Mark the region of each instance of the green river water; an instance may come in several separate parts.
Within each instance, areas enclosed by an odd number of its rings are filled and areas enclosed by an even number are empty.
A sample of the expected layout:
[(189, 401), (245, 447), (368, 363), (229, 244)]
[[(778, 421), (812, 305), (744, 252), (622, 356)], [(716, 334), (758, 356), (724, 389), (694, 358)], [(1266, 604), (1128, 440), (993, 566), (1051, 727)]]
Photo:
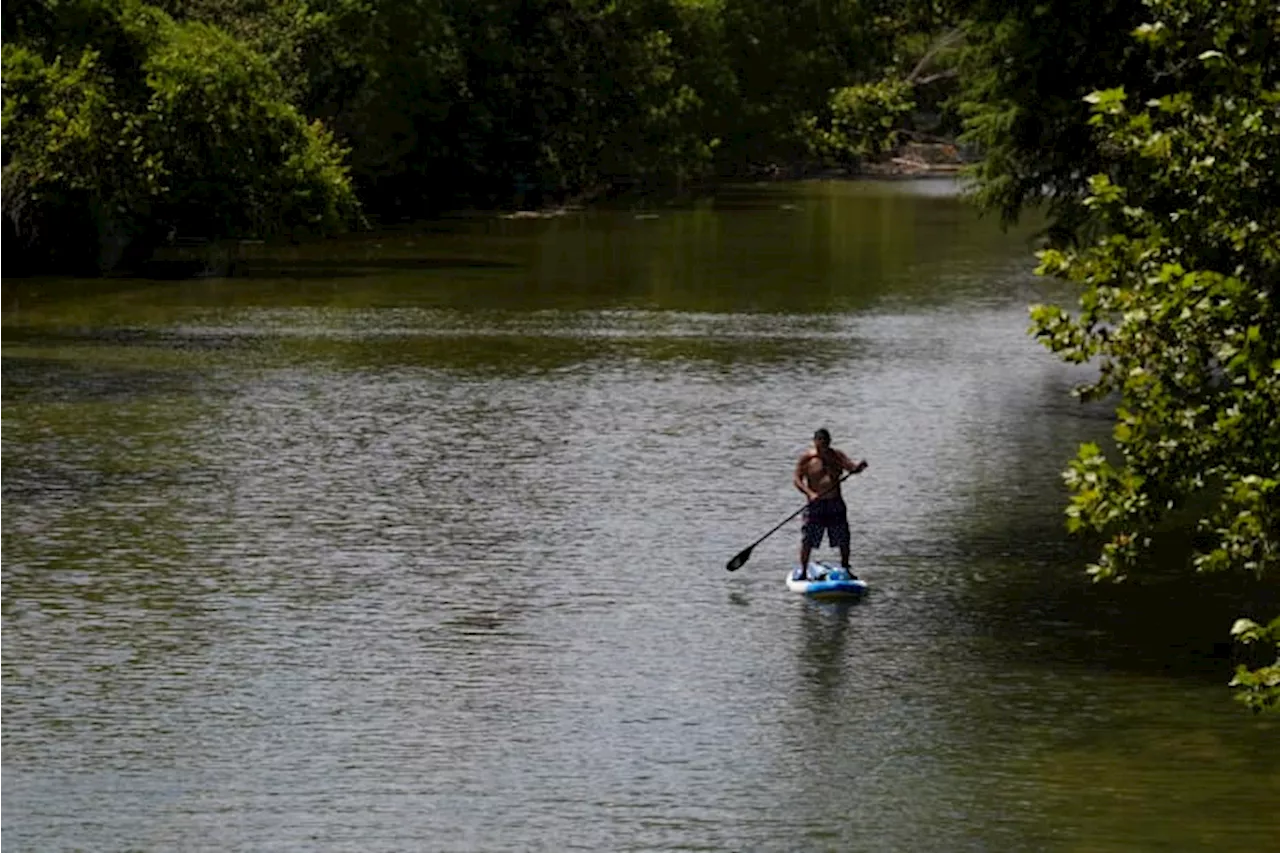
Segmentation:
[[(473, 216), (313, 245), (246, 246), (235, 277), (185, 280), (5, 280), (3, 292), (3, 846), (5, 851), (468, 851), (591, 850), (1081, 851), (1274, 849), (1280, 836), (1280, 727), (1231, 701), (1228, 629), (1249, 598), (1229, 585), (1174, 583), (1095, 589), (1082, 572), (1092, 551), (1063, 532), (1061, 471), (1077, 443), (1109, 434), (1109, 409), (1077, 404), (1067, 392), (1090, 373), (1061, 364), (1026, 336), (1028, 303), (1071, 296), (1034, 276), (1030, 227), (1005, 233), (964, 206), (949, 180), (739, 186), (697, 206), (599, 210), (540, 220)], [(800, 506), (790, 480), (796, 457), (818, 425), (871, 467), (847, 485), (856, 569), (872, 589), (856, 606), (818, 605), (786, 591), (782, 579), (798, 548), (798, 520), (767, 539), (735, 574), (724, 562)]]

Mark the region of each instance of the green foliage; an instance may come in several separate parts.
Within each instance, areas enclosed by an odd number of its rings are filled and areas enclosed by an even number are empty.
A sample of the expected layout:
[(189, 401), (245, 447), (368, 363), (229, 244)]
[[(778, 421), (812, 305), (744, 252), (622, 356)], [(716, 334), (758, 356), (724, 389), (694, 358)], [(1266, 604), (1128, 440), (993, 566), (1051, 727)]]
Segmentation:
[(604, 47), (607, 52), (623, 58), (614, 73), (621, 104), (612, 108), (617, 114), (614, 127), (605, 132), (606, 152), (600, 178), (625, 183), (631, 179), (646, 186), (678, 185), (710, 175), (724, 149), (725, 137), (731, 133), (732, 110), (727, 107), (737, 100), (737, 80), (728, 62), (722, 7), (718, 0), (632, 0), (612, 5), (620, 25), (615, 28), (623, 49)]
[(708, 111), (706, 102), (682, 72), (682, 59), (677, 51), (674, 38), (665, 30), (656, 29), (630, 41), (624, 67), (627, 71), (626, 89), (632, 93), (632, 106), (612, 119), (610, 129), (601, 137), (601, 176), (625, 176), (642, 184), (681, 183), (708, 173), (718, 141), (701, 128), (702, 120)]
[(893, 40), (877, 28), (886, 18), (877, 16), (875, 4), (844, 0), (804, 0), (782, 4), (771, 0), (724, 0), (722, 13), (726, 60), (735, 78), (736, 102), (724, 105), (726, 146), (721, 161), (731, 170), (755, 162), (804, 156), (809, 149), (809, 117), (825, 114), (833, 90), (879, 78), (892, 58)]
[(442, 0), (282, 0), (270, 3), (253, 0), (165, 0), (174, 17), (216, 25), (267, 58), (284, 82), (287, 99), (306, 115), (322, 121), (349, 149), (350, 172), (364, 199), (379, 207), (398, 207), (437, 190), (441, 173), (451, 171), (445, 129), (451, 110), (466, 96), (462, 54)]
[(196, 0), (170, 4), (176, 14), (224, 27), (272, 59), (302, 110), (323, 120), (351, 150), (351, 171), (361, 194), (374, 210), (391, 215), (428, 212), (462, 199), (499, 204), (515, 196), (527, 204), (564, 196), (605, 183), (679, 183), (707, 172), (716, 143), (710, 104), (725, 87), (717, 5), (679, 0), (496, 0), (482, 4), (452, 0), (285, 0), (271, 5), (249, 0)]
[(450, 113), (450, 127), (441, 128), (444, 150), (457, 153), (457, 172), (473, 196), (499, 203), (515, 194), (526, 204), (561, 198), (598, 187), (660, 182), (676, 183), (705, 173), (717, 144), (711, 94), (726, 81), (716, 75), (718, 18), (707, 4), (646, 0), (614, 3), (595, 0), (540, 0), (536, 3), (508, 1), (481, 6), (459, 2), (448, 9), (460, 46), (467, 98)]
[[(806, 0), (788, 5), (766, 0), (167, 0), (28, 0), (4, 5), (6, 44), (29, 54), (8, 53), (5, 87), (19, 112), (7, 135), (5, 185), (19, 203), (5, 208), (29, 255), (65, 256), (37, 234), (95, 232), (97, 243), (142, 246), (171, 233), (212, 236), (330, 228), (349, 217), (353, 199), (338, 153), (345, 148), (351, 184), (373, 214), (395, 218), (425, 215), (456, 204), (539, 205), (604, 190), (680, 187), (716, 173), (731, 174), (807, 159), (815, 142), (832, 156), (851, 159), (884, 150), (914, 101), (924, 103), (936, 128), (957, 45), (946, 4), (927, 0)], [(44, 133), (74, 157), (51, 171), (34, 154), (45, 145)], [(81, 100), (75, 122), (63, 127), (61, 113), (43, 114), (46, 98)], [(75, 173), (70, 182), (50, 183), (50, 174)]]
[(199, 22), (174, 26), (169, 37), (150, 53), (144, 66), (150, 97), (146, 107), (148, 140), (165, 166), (168, 186), (161, 216), (174, 229), (224, 236), (262, 236), (300, 229), (322, 233), (342, 228), (350, 219), (356, 204), (342, 164), (342, 153), (321, 125), (309, 123), (284, 97), (284, 85), (263, 57), (219, 30)]
[(2, 132), (5, 162), (3, 167), (4, 209), (7, 247), (19, 250), (10, 259), (11, 269), (65, 264), (73, 268), (90, 269), (98, 265), (100, 243), (109, 260), (119, 258), (106, 246), (129, 241), (136, 227), (118, 217), (119, 209), (142, 209), (161, 192), (163, 168), (144, 148), (140, 116), (123, 114), (115, 105), (113, 79), (104, 71), (98, 53), (87, 50), (68, 60), (59, 57), (49, 64), (33, 51), (7, 43), (3, 50), (4, 115)]
[[(1196, 512), (1203, 542), (1193, 559), (1198, 572), (1241, 571), (1261, 577), (1280, 567), (1280, 358), (1280, 324), (1274, 296), (1280, 280), (1280, 35), (1280, 7), (1258, 0), (1223, 5), (1194, 0), (1152, 0), (1150, 21), (1134, 30), (1135, 41), (1165, 82), (1163, 95), (1137, 100), (1120, 86), (1085, 96), (1097, 149), (1109, 168), (1090, 177), (1080, 205), (1104, 236), (1077, 248), (1042, 252), (1040, 271), (1075, 282), (1082, 290), (1077, 314), (1044, 305), (1033, 309), (1033, 330), (1047, 346), (1071, 362), (1099, 361), (1099, 378), (1079, 392), (1088, 399), (1117, 394), (1122, 402), (1114, 435), (1119, 461), (1108, 461), (1096, 445), (1084, 445), (1065, 477), (1073, 495), (1068, 512), (1069, 527), (1104, 532), (1109, 538), (1092, 573), (1099, 578), (1120, 577), (1139, 569), (1154, 530), (1175, 511)], [(1235, 682), (1252, 708), (1276, 708), (1280, 693), (1275, 666), (1237, 674)], [(1247, 634), (1256, 642), (1276, 642), (1276, 624)]]
[[(1239, 699), (1255, 712), (1269, 711), (1273, 712), (1280, 711), (1280, 660), (1276, 663), (1251, 670), (1243, 665), (1238, 666), (1231, 685), (1239, 690)], [(1263, 626), (1249, 619), (1238, 619), (1230, 632), (1240, 643), (1280, 649), (1280, 616)]]
[(904, 80), (889, 79), (869, 84), (840, 88), (833, 93), (830, 100), (830, 127), (821, 127), (814, 118), (806, 122), (813, 149), (821, 155), (845, 162), (854, 162), (888, 152), (897, 144), (903, 119), (915, 106), (912, 96), (913, 87)]
[(965, 46), (960, 64), (962, 84), (953, 102), (965, 121), (961, 140), (981, 151), (984, 158), (972, 169), (976, 201), (1011, 222), (1026, 207), (1043, 203), (1048, 206), (1055, 239), (1068, 241), (1082, 225), (1086, 212), (1079, 206), (1086, 176), (1108, 170), (1108, 149), (1096, 145), (1087, 123), (1090, 106), (1082, 99), (1094, 90), (1119, 85), (1131, 92), (1155, 90), (1162, 86), (1130, 32), (1145, 19), (1143, 0), (1103, 0), (1083, 5), (1072, 0), (969, 0), (957, 4), (957, 14), (964, 18)]
[(32, 37), (33, 49), (9, 42), (4, 45), (4, 205), (7, 235), (25, 263), (34, 267), (111, 268), (173, 235), (212, 238), (268, 235), (300, 229), (322, 232), (341, 228), (353, 218), (357, 206), (338, 149), (323, 128), (310, 123), (284, 99), (283, 84), (264, 58), (217, 29), (197, 23), (177, 24), (155, 8), (131, 2), (97, 4), (94, 25), (102, 43), (115, 46), (112, 62), (88, 45), (43, 57), (57, 46)]

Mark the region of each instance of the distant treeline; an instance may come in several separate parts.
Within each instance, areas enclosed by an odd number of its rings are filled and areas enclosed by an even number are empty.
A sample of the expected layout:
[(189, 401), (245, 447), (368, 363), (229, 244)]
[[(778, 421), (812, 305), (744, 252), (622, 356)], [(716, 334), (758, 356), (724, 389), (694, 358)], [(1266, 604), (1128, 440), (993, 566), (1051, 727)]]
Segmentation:
[(960, 128), (952, 98), (960, 34), (946, 3), (830, 0), (157, 0), (13, 0), (4, 5), (4, 240), (26, 267), (111, 268), (168, 241), (330, 231), (367, 219), (419, 218), (453, 206), (538, 206), (632, 189), (678, 190), (706, 178), (750, 174), (778, 163), (848, 165), (888, 150), (907, 133), (949, 137)]

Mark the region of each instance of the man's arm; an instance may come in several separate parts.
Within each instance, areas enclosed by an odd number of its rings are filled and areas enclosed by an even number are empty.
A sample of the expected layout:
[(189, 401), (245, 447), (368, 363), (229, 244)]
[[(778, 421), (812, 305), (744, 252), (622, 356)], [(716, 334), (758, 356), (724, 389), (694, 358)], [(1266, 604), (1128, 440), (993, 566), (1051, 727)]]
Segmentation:
[(807, 452), (800, 457), (797, 463), (794, 476), (793, 483), (797, 489), (803, 493), (809, 501), (815, 500), (816, 496), (809, 487), (807, 483), (807, 475), (806, 464), (814, 454)]
[(843, 469), (852, 473), (859, 473), (867, 467), (867, 463), (865, 459), (854, 462), (847, 455), (841, 451), (835, 451)]

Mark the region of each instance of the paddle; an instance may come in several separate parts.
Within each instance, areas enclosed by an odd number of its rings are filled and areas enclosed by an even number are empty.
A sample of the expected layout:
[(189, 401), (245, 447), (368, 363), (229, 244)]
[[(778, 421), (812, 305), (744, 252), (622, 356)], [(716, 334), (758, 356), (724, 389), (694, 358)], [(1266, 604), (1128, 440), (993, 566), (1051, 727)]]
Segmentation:
[[(749, 559), (754, 548), (806, 509), (808, 504), (797, 510), (757, 540), (740, 552), (726, 564), (727, 571), (735, 571), (743, 566)], [(819, 498), (835, 490), (839, 484), (857, 471), (849, 471), (839, 478), (837, 482), (819, 494)], [(859, 466), (858, 471), (863, 469)]]

